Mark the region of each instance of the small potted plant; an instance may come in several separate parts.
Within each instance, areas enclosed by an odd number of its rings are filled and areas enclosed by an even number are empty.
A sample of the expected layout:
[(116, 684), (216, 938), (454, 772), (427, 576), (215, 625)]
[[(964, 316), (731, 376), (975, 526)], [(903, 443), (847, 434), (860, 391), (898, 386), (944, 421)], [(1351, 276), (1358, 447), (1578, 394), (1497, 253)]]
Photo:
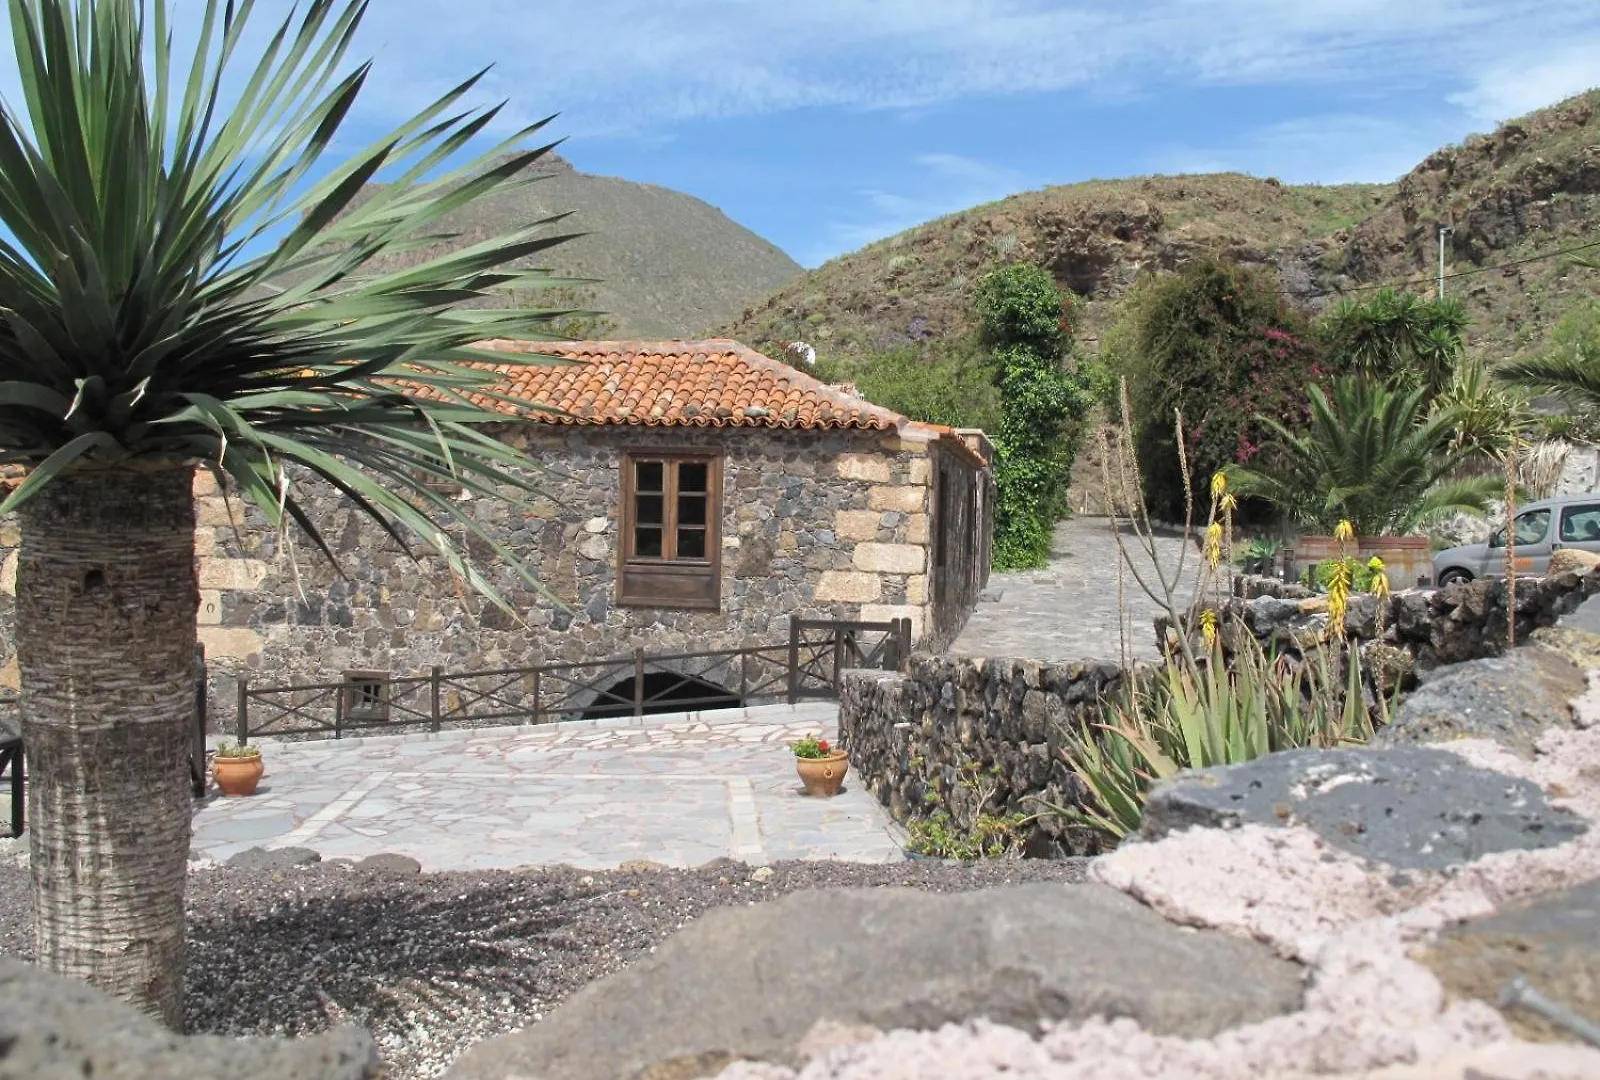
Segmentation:
[(795, 756), (797, 771), (808, 795), (829, 797), (839, 794), (848, 768), (847, 753), (830, 744), (828, 740), (808, 735), (800, 740), (790, 743), (789, 747)]
[(213, 777), (224, 796), (248, 796), (254, 793), (263, 772), (263, 765), (260, 747), (225, 743), (216, 750), (213, 762)]

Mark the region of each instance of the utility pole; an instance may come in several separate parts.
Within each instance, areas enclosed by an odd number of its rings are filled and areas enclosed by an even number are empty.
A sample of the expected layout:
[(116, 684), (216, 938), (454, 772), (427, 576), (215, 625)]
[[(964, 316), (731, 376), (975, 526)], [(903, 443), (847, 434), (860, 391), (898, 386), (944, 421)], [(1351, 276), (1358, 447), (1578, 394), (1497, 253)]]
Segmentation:
[(1440, 225), (1438, 231), (1438, 264), (1437, 299), (1442, 300), (1445, 294), (1446, 244), (1446, 238), (1453, 233), (1453, 227)]

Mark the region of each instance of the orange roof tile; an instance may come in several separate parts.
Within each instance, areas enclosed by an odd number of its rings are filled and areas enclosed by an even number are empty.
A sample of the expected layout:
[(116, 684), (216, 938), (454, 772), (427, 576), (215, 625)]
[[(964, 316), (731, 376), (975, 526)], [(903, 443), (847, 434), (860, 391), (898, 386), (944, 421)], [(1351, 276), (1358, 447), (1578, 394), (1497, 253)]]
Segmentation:
[[(841, 428), (898, 430), (909, 421), (899, 414), (825, 384), (811, 376), (728, 338), (699, 341), (654, 341), (484, 342), (482, 347), (499, 351), (559, 355), (575, 363), (534, 366), (494, 365), (505, 379), (493, 389), (511, 399), (552, 410), (526, 413), (530, 418), (550, 423), (817, 429)], [(515, 408), (486, 394), (471, 394), (469, 398), (482, 407), (512, 414)]]

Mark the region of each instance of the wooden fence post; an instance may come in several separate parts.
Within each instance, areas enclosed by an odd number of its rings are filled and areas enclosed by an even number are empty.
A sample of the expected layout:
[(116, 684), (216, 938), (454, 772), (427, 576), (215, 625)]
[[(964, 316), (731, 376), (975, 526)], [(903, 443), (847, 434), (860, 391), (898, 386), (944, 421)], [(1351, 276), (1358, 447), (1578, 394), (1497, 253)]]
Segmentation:
[(635, 648), (635, 669), (633, 715), (636, 719), (643, 716), (645, 672), (645, 651), (641, 648)]
[(540, 723), (542, 714), (541, 685), (541, 667), (535, 666), (532, 671), (531, 694), (533, 706), (530, 723), (535, 724)]
[(435, 664), (431, 669), (430, 680), (431, 714), (431, 729), (434, 733), (441, 729), (441, 684), (443, 668)]
[(787, 702), (792, 705), (798, 703), (800, 675), (799, 663), (800, 639), (800, 621), (791, 615), (788, 653), (787, 686)]
[(237, 701), (236, 736), (238, 745), (243, 746), (247, 744), (249, 734), (248, 713), (248, 702), (249, 696), (247, 675), (239, 674), (237, 681)]

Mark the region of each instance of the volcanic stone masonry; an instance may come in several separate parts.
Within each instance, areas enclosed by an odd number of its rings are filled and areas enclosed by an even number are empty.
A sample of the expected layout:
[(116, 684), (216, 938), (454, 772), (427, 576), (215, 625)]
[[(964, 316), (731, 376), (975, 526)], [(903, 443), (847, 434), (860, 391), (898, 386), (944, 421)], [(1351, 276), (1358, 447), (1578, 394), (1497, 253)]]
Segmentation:
[[(298, 495), (338, 557), (342, 577), (296, 530), (279, 534), (254, 509), (223, 493), (205, 471), (196, 476), (200, 638), (208, 656), (211, 726), (226, 731), (234, 711), (236, 672), (247, 671), (253, 682), (337, 681), (347, 669), (425, 675), (434, 664), (454, 672), (618, 657), (641, 647), (655, 654), (785, 644), (791, 617), (909, 621), (921, 645), (936, 649), (955, 636), (986, 579), (993, 481), (970, 441), (948, 432), (791, 431), (786, 429), (594, 427), (510, 429), (506, 439), (546, 467), (537, 498), (471, 499), (469, 510), (504, 546), (528, 559), (549, 597), (529, 588), (485, 543), (466, 536), (465, 546), (519, 615), (521, 623), (474, 593), (436, 556), (411, 557), (325, 483), (307, 482)], [(723, 455), (718, 610), (684, 610), (618, 605), (617, 596), (621, 455), (642, 448)], [(18, 537), (9, 521), (0, 532), (0, 687), (18, 681), (10, 639)], [(684, 670), (737, 692), (741, 674), (686, 661)]]

